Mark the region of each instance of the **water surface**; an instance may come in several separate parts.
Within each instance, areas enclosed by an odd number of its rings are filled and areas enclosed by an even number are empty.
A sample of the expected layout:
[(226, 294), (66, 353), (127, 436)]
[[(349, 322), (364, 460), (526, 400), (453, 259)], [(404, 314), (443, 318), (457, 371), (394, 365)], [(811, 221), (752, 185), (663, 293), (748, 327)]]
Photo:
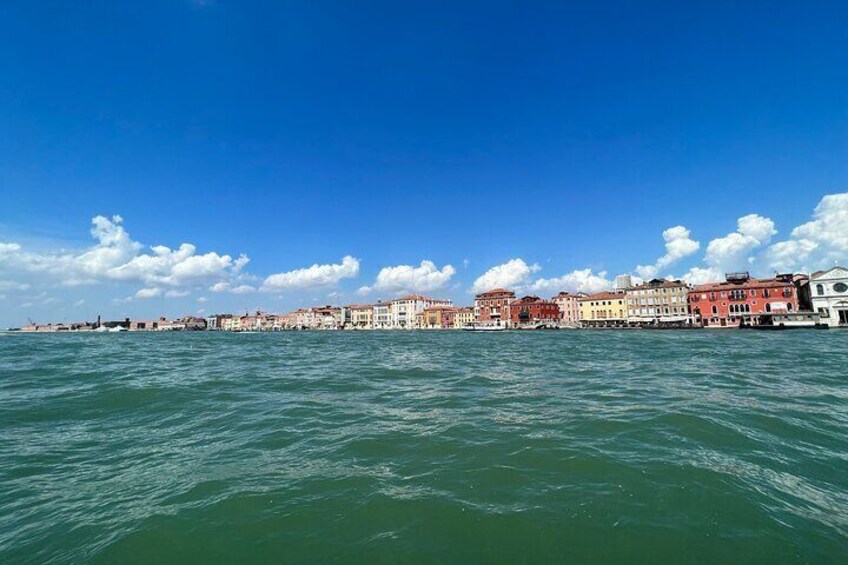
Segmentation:
[(300, 332), (269, 334), (174, 333), (150, 334), (0, 335), (0, 563), (297, 562), (314, 561), (383, 562), (844, 563), (848, 554), (848, 332), (629, 331), (472, 333), (452, 332)]

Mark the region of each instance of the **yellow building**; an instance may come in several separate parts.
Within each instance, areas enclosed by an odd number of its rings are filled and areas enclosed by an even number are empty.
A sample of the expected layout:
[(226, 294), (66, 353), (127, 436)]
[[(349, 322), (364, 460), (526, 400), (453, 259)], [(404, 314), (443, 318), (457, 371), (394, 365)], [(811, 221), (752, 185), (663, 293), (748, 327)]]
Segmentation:
[(351, 324), (354, 328), (363, 329), (373, 329), (373, 305), (350, 305), (351, 315)]
[(605, 327), (626, 326), (628, 313), (625, 293), (602, 292), (593, 294), (580, 299), (579, 308), (581, 326), (588, 327)]
[(475, 315), (474, 308), (470, 307), (463, 307), (465, 308), (460, 308), (454, 313), (453, 326), (455, 329), (459, 329), (467, 325), (469, 325), (475, 322)]

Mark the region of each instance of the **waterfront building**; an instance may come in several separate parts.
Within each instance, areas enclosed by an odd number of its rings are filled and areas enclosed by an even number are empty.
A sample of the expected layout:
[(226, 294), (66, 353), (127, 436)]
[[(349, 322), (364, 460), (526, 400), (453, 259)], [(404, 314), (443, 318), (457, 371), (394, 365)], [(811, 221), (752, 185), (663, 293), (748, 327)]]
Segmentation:
[(476, 295), (474, 304), (476, 321), (483, 324), (494, 325), (509, 325), (510, 317), (510, 304), (515, 298), (515, 292), (501, 288), (497, 288), (486, 292)]
[(835, 267), (826, 271), (819, 271), (812, 274), (809, 281), (809, 287), (811, 292), (812, 310), (821, 314), (821, 321), (831, 327), (848, 327), (848, 269), (841, 267)]
[(451, 306), (432, 306), (425, 309), (419, 314), (420, 318), (418, 327), (425, 329), (444, 329), (453, 328), (455, 315), (459, 309)]
[(315, 322), (313, 327), (321, 329), (337, 329), (341, 327), (342, 323), (342, 308), (325, 305), (327, 306), (312, 308), (315, 318)]
[(687, 298), (689, 291), (689, 286), (679, 280), (654, 279), (638, 285), (628, 287), (625, 291), (627, 306), (627, 315), (629, 324), (643, 326), (650, 325), (691, 324)]
[(574, 294), (566, 292), (560, 292), (551, 299), (559, 307), (559, 320), (562, 325), (578, 325), (580, 317), (580, 299), (588, 296), (584, 293), (580, 293)]
[(350, 311), (350, 323), (353, 328), (362, 329), (373, 329), (373, 305), (352, 305), (349, 307)]
[(207, 330), (219, 330), (223, 329), (223, 321), (228, 318), (232, 318), (232, 314), (218, 314), (207, 317)]
[(158, 329), (158, 322), (150, 320), (131, 320), (129, 327), (129, 331), (154, 331)]
[(799, 310), (799, 287), (808, 283), (808, 278), (802, 275), (784, 274), (772, 278), (760, 279), (753, 278), (746, 272), (727, 274), (725, 282), (708, 283), (693, 287), (688, 296), (689, 309), (694, 322), (710, 328), (725, 327), (738, 327), (743, 320), (749, 321), (753, 324), (758, 323), (758, 316), (763, 314), (795, 312)]
[(449, 307), (453, 305), (450, 300), (429, 297), (419, 294), (411, 294), (399, 298), (395, 300), (391, 301), (389, 309), (390, 317), (390, 327), (397, 329), (411, 329), (415, 327), (417, 314), (423, 312), (425, 309), (437, 306), (444, 306)]
[(379, 302), (373, 306), (373, 329), (390, 329), (392, 326), (391, 306), (390, 302), (377, 301)]
[(455, 329), (459, 329), (463, 327), (475, 323), (475, 310), (471, 307), (461, 307), (454, 313), (453, 326)]
[(541, 323), (545, 322), (550, 323), (559, 323), (560, 317), (560, 313), (559, 308), (555, 302), (541, 299), (537, 296), (532, 295), (528, 295), (511, 302), (509, 308), (511, 325), (515, 326), (527, 324)]
[(595, 294), (587, 295), (579, 300), (580, 310), (580, 325), (586, 327), (621, 327), (627, 325), (627, 309), (625, 292), (601, 292)]

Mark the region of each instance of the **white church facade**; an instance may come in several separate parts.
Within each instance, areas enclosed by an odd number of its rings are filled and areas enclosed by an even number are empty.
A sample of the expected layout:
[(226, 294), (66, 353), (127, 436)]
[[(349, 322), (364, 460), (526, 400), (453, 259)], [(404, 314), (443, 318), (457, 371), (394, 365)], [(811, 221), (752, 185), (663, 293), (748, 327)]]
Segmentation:
[(813, 273), (810, 279), (810, 292), (814, 311), (820, 313), (822, 323), (826, 323), (831, 327), (848, 327), (848, 269), (841, 267), (835, 267), (829, 270)]

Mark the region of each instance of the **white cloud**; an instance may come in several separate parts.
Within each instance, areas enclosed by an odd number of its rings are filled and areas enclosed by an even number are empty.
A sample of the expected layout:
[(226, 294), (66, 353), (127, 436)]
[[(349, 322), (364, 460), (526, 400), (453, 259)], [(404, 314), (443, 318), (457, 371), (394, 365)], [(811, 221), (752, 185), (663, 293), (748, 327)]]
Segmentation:
[(809, 271), (829, 268), (837, 264), (845, 264), (848, 259), (848, 192), (824, 196), (814, 210), (812, 220), (797, 227), (791, 232), (790, 239), (776, 243), (769, 248), (765, 255), (765, 260), (769, 267), (781, 271)]
[(200, 303), (205, 303), (208, 301), (207, 297), (203, 296), (201, 296), (196, 300)]
[(771, 219), (754, 214), (750, 214), (739, 219), (737, 223), (737, 231), (711, 241), (708, 245), (705, 260), (709, 266), (725, 271), (729, 271), (745, 267), (751, 263), (751, 252), (760, 247), (767, 244), (772, 236), (777, 233), (774, 227), (774, 223)]
[(229, 292), (235, 294), (242, 294), (252, 292), (256, 290), (254, 286), (244, 284), (240, 285), (234, 285), (228, 282), (221, 281), (208, 288), (212, 292)]
[(172, 289), (165, 292), (164, 296), (170, 298), (184, 297), (190, 294), (190, 291), (184, 290), (178, 290)]
[(336, 284), (343, 279), (356, 277), (359, 273), (360, 264), (359, 260), (351, 256), (345, 256), (340, 264), (329, 264), (321, 265), (315, 264), (309, 267), (271, 275), (266, 278), (263, 284), (263, 290), (278, 290), (307, 288), (317, 286), (327, 286)]
[(83, 299), (79, 299), (81, 300), (77, 300), (74, 304), (75, 307), (80, 307), (84, 305), (85, 304), (85, 300)]
[(663, 231), (663, 238), (665, 242), (666, 253), (661, 257), (657, 261), (654, 265), (641, 265), (637, 266), (636, 271), (639, 276), (644, 279), (651, 279), (662, 273), (662, 270), (668, 267), (682, 259), (696, 253), (700, 248), (700, 243), (692, 239), (690, 230), (683, 226), (674, 226)]
[(444, 288), (450, 281), (457, 270), (451, 265), (446, 265), (440, 270), (434, 262), (427, 260), (423, 260), (418, 267), (407, 265), (401, 265), (381, 268), (372, 287), (360, 287), (359, 292), (363, 294), (374, 291), (399, 292), (403, 291), (414, 292), (428, 292)]
[(0, 291), (11, 291), (9, 290), (18, 291), (22, 291), (30, 289), (30, 285), (25, 283), (20, 283), (13, 281), (8, 281), (0, 280)]
[(582, 269), (573, 271), (563, 276), (549, 279), (539, 278), (530, 285), (529, 290), (535, 293), (547, 293), (552, 295), (562, 291), (575, 292), (582, 292), (590, 294), (611, 289), (613, 284), (607, 277), (607, 273), (603, 271), (595, 273), (590, 269)]
[(150, 288), (143, 288), (139, 290), (135, 293), (135, 297), (144, 299), (158, 297), (162, 295), (162, 289), (155, 287)]
[(725, 273), (741, 269), (750, 270), (756, 259), (754, 252), (760, 248), (768, 244), (772, 236), (776, 234), (775, 225), (771, 219), (755, 214), (750, 214), (737, 219), (737, 230), (723, 237), (714, 239), (708, 244), (705, 259), (706, 267), (694, 267), (682, 278), (692, 284), (700, 284), (704, 282), (723, 280)]
[(503, 264), (491, 268), (475, 280), (470, 290), (473, 293), (481, 293), (496, 288), (503, 288), (519, 286), (528, 283), (530, 278), (533, 273), (537, 272), (541, 269), (538, 264), (528, 265), (522, 258), (514, 258)]
[(687, 272), (682, 279), (689, 284), (697, 285), (698, 284), (704, 284), (708, 282), (714, 282), (723, 280), (724, 273), (714, 268), (710, 267), (705, 268), (699, 267), (694, 267)]
[(143, 253), (144, 246), (130, 238), (123, 226), (123, 219), (116, 215), (111, 218), (97, 216), (92, 219), (91, 235), (98, 243), (79, 253), (59, 252), (38, 253), (26, 251), (17, 243), (0, 243), (0, 267), (11, 270), (27, 272), (50, 276), (66, 285), (88, 284), (106, 281), (138, 282), (151, 286), (167, 286), (176, 287), (192, 285), (211, 280), (225, 280), (238, 274), (248, 260), (244, 255), (233, 261), (232, 256), (209, 252), (198, 256), (195, 245), (185, 243), (174, 249), (159, 245), (151, 247), (149, 253)]

